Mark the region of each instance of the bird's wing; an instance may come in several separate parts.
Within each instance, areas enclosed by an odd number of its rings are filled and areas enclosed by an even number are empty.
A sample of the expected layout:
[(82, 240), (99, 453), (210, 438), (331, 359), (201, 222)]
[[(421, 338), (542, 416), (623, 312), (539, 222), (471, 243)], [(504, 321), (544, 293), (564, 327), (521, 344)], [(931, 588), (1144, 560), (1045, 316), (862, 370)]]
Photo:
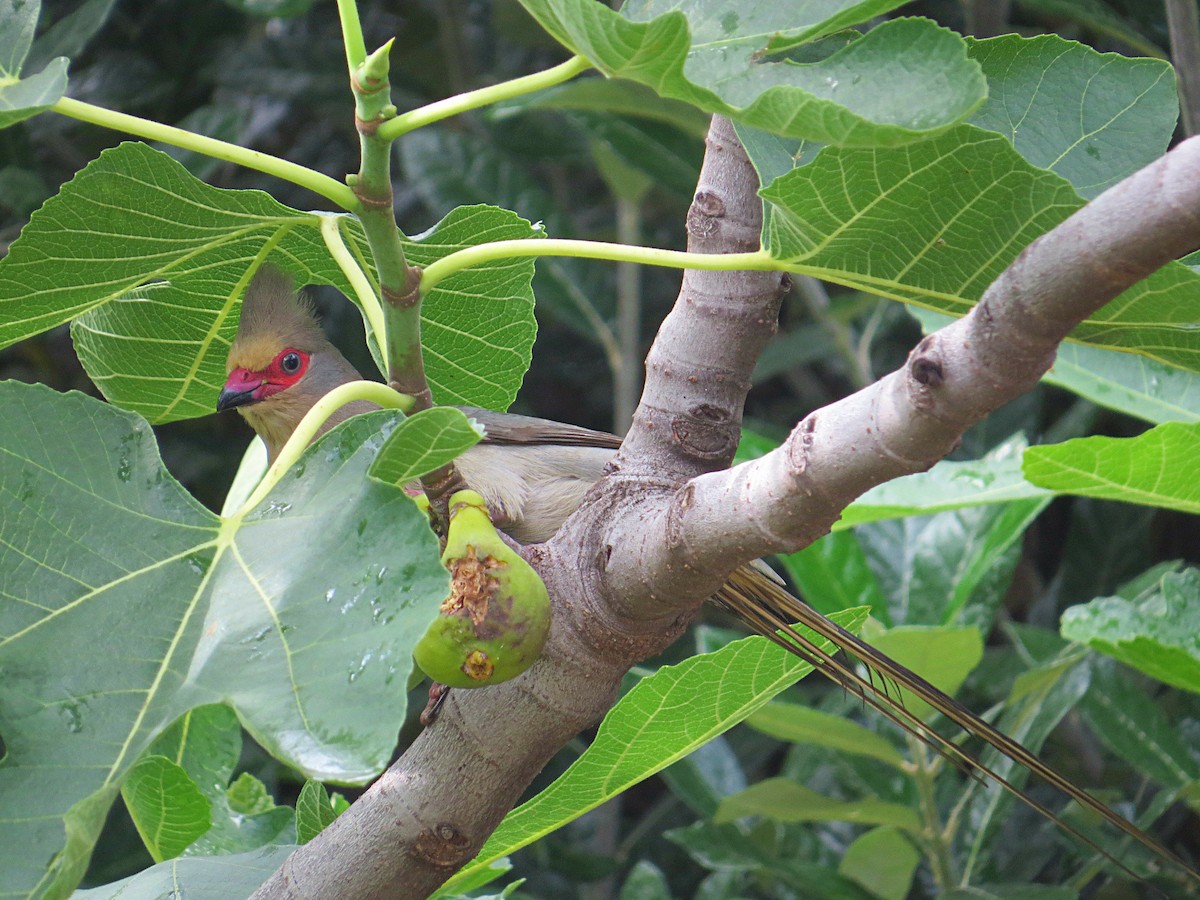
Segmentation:
[[(1032, 808), (1136, 877), (1123, 863), (1022, 789), (909, 711), (888, 686), (903, 687), (959, 727), (1095, 813), (1163, 859), (1169, 860), (1200, 882), (1200, 875), (1166, 847), (1039, 759), (1034, 753), (904, 666), (804, 603), (754, 566), (744, 566), (735, 571), (714, 599), (764, 636), (813, 665), (814, 669), (877, 711), (969, 774), (996, 782)], [(827, 652), (794, 627), (797, 622), (860, 661), (872, 674), (864, 679), (854, 668)]]
[(564, 423), (507, 413), (499, 413), (475, 407), (459, 407), (465, 414), (484, 425), (487, 432), (484, 442), (495, 444), (526, 445), (550, 444), (568, 446), (593, 447), (615, 449), (621, 446), (621, 438), (611, 434)]

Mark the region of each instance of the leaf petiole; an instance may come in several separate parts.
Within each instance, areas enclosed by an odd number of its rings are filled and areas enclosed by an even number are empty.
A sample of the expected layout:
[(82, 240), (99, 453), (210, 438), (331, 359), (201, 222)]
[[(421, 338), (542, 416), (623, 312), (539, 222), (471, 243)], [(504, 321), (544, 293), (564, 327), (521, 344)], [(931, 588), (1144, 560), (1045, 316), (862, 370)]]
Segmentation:
[(342, 215), (322, 215), (320, 225), (321, 235), (330, 254), (350, 282), (369, 322), (370, 328), (380, 348), (386, 346), (386, 333), (384, 313), (374, 288), (343, 240), (340, 227)]
[(413, 130), (461, 113), (550, 87), (571, 79), (592, 67), (590, 62), (583, 57), (577, 55), (558, 65), (546, 70), (460, 94), (423, 106), (400, 115), (381, 125), (377, 133), (380, 138), (391, 141)]
[(743, 253), (719, 254), (702, 254), (613, 243), (563, 239), (523, 239), (480, 244), (454, 252), (430, 264), (422, 272), (420, 288), (423, 295), (447, 277), (462, 270), (500, 259), (516, 257), (561, 256), (634, 263), (684, 269), (719, 271), (737, 271), (750, 270), (765, 271), (784, 270), (788, 268), (785, 262), (771, 257), (765, 250)]
[(308, 189), (326, 198), (346, 211), (359, 209), (359, 201), (348, 186), (322, 173), (277, 157), (182, 129), (64, 97), (50, 108), (61, 114), (82, 121), (189, 150), (265, 173)]
[(367, 54), (357, 6), (355, 0), (337, 0), (337, 5), (349, 71), (352, 78), (356, 69), (365, 59)]
[(278, 483), (290, 467), (296, 462), (327, 420), (336, 410), (349, 403), (360, 400), (372, 402), (386, 409), (396, 409), (407, 412), (413, 408), (415, 399), (376, 382), (364, 381), (354, 381), (337, 387), (322, 397), (305, 415), (258, 485), (233, 517), (239, 519), (260, 503)]

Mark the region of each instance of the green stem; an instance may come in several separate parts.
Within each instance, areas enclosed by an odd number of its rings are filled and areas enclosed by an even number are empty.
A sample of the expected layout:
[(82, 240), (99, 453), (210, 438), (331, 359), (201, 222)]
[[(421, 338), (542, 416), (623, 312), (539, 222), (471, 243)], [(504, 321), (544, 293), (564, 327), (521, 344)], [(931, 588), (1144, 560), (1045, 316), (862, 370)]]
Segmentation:
[(786, 265), (762, 250), (747, 253), (703, 254), (659, 249), (613, 243), (563, 239), (521, 239), (480, 244), (457, 251), (436, 261), (423, 270), (421, 278), (421, 292), (425, 294), (444, 279), (464, 269), (501, 259), (516, 257), (562, 256), (644, 264), (685, 269), (720, 271), (754, 270), (773, 271), (786, 269)]
[(385, 338), (382, 349), (386, 357), (388, 383), (394, 389), (413, 396), (418, 410), (432, 406), (432, 395), (425, 377), (421, 347), (419, 272), (408, 265), (395, 216), (390, 170), (392, 142), (380, 136), (380, 128), (395, 116), (396, 111), (390, 100), (389, 57), (393, 41), (389, 41), (352, 69), (351, 86), (354, 95), (361, 156), (360, 170), (350, 181), (360, 204), (358, 214), (372, 255), (378, 278)]
[(406, 412), (412, 409), (415, 402), (414, 398), (401, 394), (382, 384), (366, 381), (354, 381), (337, 387), (322, 397), (304, 416), (261, 481), (235, 516), (242, 517), (259, 504), (277, 484), (289, 468), (297, 461), (329, 417), (338, 409), (351, 402), (362, 400), (371, 402), (388, 409), (396, 409)]
[(62, 98), (51, 107), (56, 112), (75, 119), (152, 140), (158, 141), (260, 171), (306, 188), (326, 198), (344, 210), (353, 211), (358, 209), (357, 198), (348, 186), (330, 177), (300, 165), (257, 151), (174, 127), (107, 109), (69, 98)]
[(338, 11), (349, 72), (353, 79), (356, 68), (365, 60), (367, 54), (357, 7), (355, 0), (337, 0)]
[(384, 313), (371, 283), (343, 241), (340, 227), (343, 216), (326, 215), (321, 217), (320, 228), (322, 237), (330, 254), (350, 282), (358, 299), (378, 344), (381, 348), (385, 346), (386, 336)]
[(910, 772), (918, 789), (919, 804), (924, 822), (924, 828), (934, 880), (941, 892), (951, 890), (954, 882), (949, 849), (939, 817), (934, 793), (933, 770), (927, 755), (925, 745), (910, 735), (908, 741), (914, 764)]
[(464, 112), (526, 94), (562, 83), (591, 68), (591, 63), (581, 56), (575, 56), (565, 62), (546, 70), (461, 94), (417, 108), (394, 118), (379, 127), (378, 135), (387, 140), (393, 140), (413, 130)]

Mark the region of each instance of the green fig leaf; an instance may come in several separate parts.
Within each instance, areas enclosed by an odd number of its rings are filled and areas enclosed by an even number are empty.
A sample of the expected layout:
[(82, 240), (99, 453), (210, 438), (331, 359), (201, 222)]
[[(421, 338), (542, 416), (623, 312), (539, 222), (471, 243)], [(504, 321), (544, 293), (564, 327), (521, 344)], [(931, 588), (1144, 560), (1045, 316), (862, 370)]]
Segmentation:
[[(914, 146), (900, 149), (854, 149), (826, 147), (810, 162), (777, 178), (760, 192), (770, 205), (764, 230), (768, 252), (793, 270), (903, 302), (958, 316), (964, 315), (1023, 248), (1082, 206), (1083, 201), (1069, 183), (1056, 174), (1031, 166), (1003, 137), (964, 124)], [(1132, 287), (1084, 321), (1069, 336), (1074, 342), (1135, 352), (1163, 363), (1200, 372), (1200, 333), (1193, 324), (1200, 319), (1200, 276), (1181, 263), (1171, 263)]]
[(661, 95), (777, 133), (849, 146), (895, 145), (912, 142), (964, 119), (986, 97), (986, 84), (958, 36), (924, 19), (887, 19), (854, 42), (841, 42), (833, 54), (804, 56), (813, 42), (903, 4), (900, 0), (830, 0), (798, 6), (768, 2), (636, 0), (625, 4), (619, 13), (589, 0), (521, 0), (523, 6), (551, 35), (575, 53), (582, 54), (609, 77), (629, 79), (651, 87)]
[[(308, 780), (304, 785), (296, 802), (296, 826), (298, 843), (302, 844), (307, 843), (334, 821), (348, 804), (340, 794), (336, 794), (331, 797), (324, 785), (319, 782)], [(341, 804), (336, 803), (340, 798)]]
[(1005, 135), (1032, 165), (1053, 171), (1069, 180), (1082, 197), (1090, 199), (1158, 158), (1166, 151), (1175, 129), (1179, 106), (1173, 69), (1165, 60), (1129, 57), (1118, 53), (1101, 53), (1088, 46), (1050, 34), (1026, 38), (1011, 34), (984, 40), (966, 39), (970, 57), (981, 65), (988, 82), (988, 101), (968, 119), (971, 124)]
[(164, 469), (144, 419), (78, 394), (58, 394), (42, 386), (5, 382), (0, 384), (0, 486), (5, 512), (0, 523), (0, 674), (0, 733), (8, 753), (0, 764), (0, 892), (68, 892), (80, 879), (109, 806), (139, 755), (183, 714), (201, 704), (228, 703), (246, 729), (276, 757), (316, 778), (361, 784), (387, 765), (404, 712), (403, 691), (414, 646), (446, 594), (447, 578), (425, 517), (402, 492), (363, 477), (396, 414), (374, 412), (343, 423), (314, 445), (254, 510), (222, 520), (193, 500)]
[(434, 407), (420, 412), (402, 421), (387, 439), (369, 470), (370, 476), (386, 483), (401, 486), (441, 467), (481, 440), (483, 431), (461, 411), (452, 407)]
[(35, 34), (41, 2), (16, 2), (8, 0), (0, 4), (0, 130), (31, 117), (49, 108), (64, 95), (67, 84), (67, 60), (60, 57), (48, 62), (37, 75), (20, 78)]
[(179, 856), (186, 847), (210, 829), (212, 822), (212, 804), (182, 767), (162, 755), (143, 756), (129, 772), (120, 790), (136, 828), (152, 858), (157, 862)]
[(1059, 492), (1200, 513), (1200, 484), (1194, 476), (1195, 460), (1200, 457), (1200, 423), (1166, 422), (1134, 438), (1087, 437), (1028, 449), (1024, 457), (1024, 473), (1029, 482)]
[(185, 857), (164, 862), (117, 882), (93, 889), (78, 891), (71, 895), (76, 900), (159, 900), (166, 897), (185, 897), (189, 900), (228, 900), (232, 897), (248, 897), (274, 873), (294, 850), (295, 846), (272, 846), (239, 854), (208, 857)]
[[(75, 346), (89, 374), (108, 399), (157, 423), (211, 414), (225, 377), (225, 361), (236, 330), (242, 291), (267, 257), (303, 284), (329, 284), (354, 298), (346, 277), (330, 256), (318, 229), (324, 216), (287, 208), (263, 192), (216, 189), (198, 180), (171, 157), (139, 143), (125, 143), (103, 152), (36, 212), (0, 264), (0, 348), (71, 320)], [(455, 274), (437, 286), (423, 302), (423, 334), (429, 383), (439, 400), (502, 409), (512, 402), (529, 362), (536, 329), (531, 288), (533, 260), (506, 259)], [(492, 207), (455, 209), (426, 234), (404, 244), (411, 260), (420, 266), (476, 242), (540, 236), (541, 231), (515, 215)], [(338, 225), (344, 240), (359, 260), (370, 257), (358, 220), (340, 215)]]

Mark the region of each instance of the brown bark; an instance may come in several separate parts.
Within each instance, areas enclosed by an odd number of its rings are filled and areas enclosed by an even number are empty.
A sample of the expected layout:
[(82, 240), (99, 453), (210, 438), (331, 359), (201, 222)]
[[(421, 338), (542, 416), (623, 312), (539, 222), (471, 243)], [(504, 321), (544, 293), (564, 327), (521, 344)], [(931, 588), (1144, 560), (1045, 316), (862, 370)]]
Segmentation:
[[(313, 841), (298, 850), (256, 894), (256, 898), (414, 898), (428, 895), (476, 852), (547, 761), (578, 732), (599, 720), (614, 701), (621, 677), (633, 664), (667, 647), (680, 634), (705, 597), (694, 598), (648, 619), (630, 617), (606, 589), (602, 565), (597, 567), (598, 529), (614, 519), (605, 510), (626, 506), (628, 492), (673, 491), (683, 478), (727, 464), (736, 446), (747, 376), (715, 391), (724, 379), (719, 368), (705, 367), (702, 356), (682, 359), (661, 348), (675, 340), (668, 320), (651, 358), (672, 393), (681, 390), (694, 401), (684, 414), (662, 418), (665, 440), (644, 424), (643, 456), (630, 456), (649, 477), (615, 477), (604, 500), (583, 510), (569, 536), (535, 548), (528, 556), (545, 581), (554, 603), (554, 625), (541, 660), (520, 678), (482, 691), (452, 691), (438, 718), (368, 792)], [(689, 248), (697, 252), (736, 252), (757, 247), (761, 218), (757, 179), (727, 120), (716, 120), (708, 141), (709, 150), (689, 218)], [(754, 293), (747, 345), (734, 355), (755, 356), (772, 333), (782, 275), (773, 273), (688, 273), (679, 303), (709, 308)], [(724, 412), (715, 417), (699, 406), (710, 393), (718, 393)], [(714, 335), (706, 350), (716, 362), (728, 340)], [(643, 421), (656, 422), (659, 413), (644, 403)], [(719, 452), (703, 450), (708, 442)]]
[[(825, 532), (843, 507), (866, 489), (896, 476), (925, 469), (951, 448), (966, 427), (1037, 382), (1066, 331), (1117, 294), (1176, 256), (1200, 246), (1200, 141), (1190, 141), (1101, 197), (1029, 247), (992, 287), (972, 314), (920, 343), (905, 366), (872, 386), (807, 417), (778, 451), (728, 471), (753, 364), (774, 329), (781, 279), (777, 273), (686, 273), (678, 300), (650, 352), (643, 398), (614, 472), (553, 540), (528, 552), (555, 602), (555, 623), (544, 657), (522, 677), (494, 688), (452, 693), (439, 718), (362, 798), (313, 841), (296, 852), (255, 898), (404, 898), (425, 896), (471, 858), (546, 761), (570, 738), (604, 714), (627, 667), (668, 645), (735, 566), (769, 552), (799, 549)], [(728, 123), (718, 119), (710, 132), (705, 167), (688, 219), (691, 250), (728, 253), (756, 247), (761, 217), (756, 178)]]

